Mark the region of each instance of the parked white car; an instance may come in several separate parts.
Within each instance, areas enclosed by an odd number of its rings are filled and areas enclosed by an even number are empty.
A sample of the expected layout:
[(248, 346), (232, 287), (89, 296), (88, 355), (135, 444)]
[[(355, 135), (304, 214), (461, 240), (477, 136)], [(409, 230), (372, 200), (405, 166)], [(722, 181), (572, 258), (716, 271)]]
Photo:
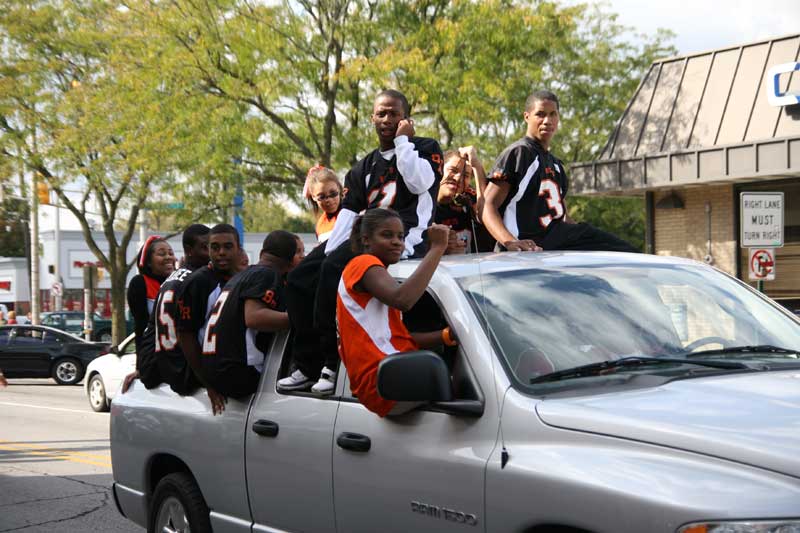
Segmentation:
[(134, 334), (130, 334), (122, 343), (109, 353), (95, 359), (88, 365), (85, 376), (84, 386), (91, 408), (97, 412), (105, 412), (109, 411), (111, 401), (117, 393), (125, 376), (135, 370), (136, 359)]

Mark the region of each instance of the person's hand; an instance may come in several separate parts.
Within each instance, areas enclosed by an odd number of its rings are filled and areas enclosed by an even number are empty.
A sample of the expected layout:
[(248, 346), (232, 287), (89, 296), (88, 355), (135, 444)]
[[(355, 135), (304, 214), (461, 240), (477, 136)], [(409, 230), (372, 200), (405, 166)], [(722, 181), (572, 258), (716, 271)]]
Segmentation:
[(464, 240), (460, 239), (458, 233), (450, 228), (448, 239), (447, 248), (445, 254), (449, 255), (456, 254), (461, 254), (465, 253), (466, 249), (466, 243)]
[(542, 251), (542, 248), (537, 245), (533, 240), (526, 239), (524, 240), (512, 240), (502, 243), (505, 248), (509, 251)]
[(441, 224), (433, 224), (428, 228), (427, 233), (430, 246), (431, 249), (436, 248), (446, 249), (448, 245), (450, 231), (451, 231), (449, 226)]
[(207, 393), (211, 403), (212, 409), (212, 413), (215, 415), (220, 414), (224, 411), (227, 398), (219, 393), (215, 390), (211, 388), (207, 388)]
[(125, 376), (121, 389), (121, 393), (126, 393), (135, 379), (139, 378), (140, 374), (137, 370)]
[(408, 118), (406, 119), (402, 119), (398, 124), (395, 137), (398, 137), (404, 135), (410, 138), (414, 136), (415, 132), (413, 124), (414, 124), (413, 119)]
[(8, 384), (7, 380), (3, 374), (1, 372), (0, 375), (0, 387), (6, 387)]
[(470, 167), (474, 166), (475, 161), (477, 161), (477, 149), (473, 146), (467, 146), (465, 147), (460, 147), (458, 150), (459, 154), (469, 163)]

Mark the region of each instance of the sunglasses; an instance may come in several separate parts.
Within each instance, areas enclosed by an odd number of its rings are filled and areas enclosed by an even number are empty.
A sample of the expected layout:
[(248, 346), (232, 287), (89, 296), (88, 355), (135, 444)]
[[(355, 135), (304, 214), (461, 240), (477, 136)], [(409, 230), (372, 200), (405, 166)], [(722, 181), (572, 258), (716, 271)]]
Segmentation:
[(339, 191), (334, 191), (326, 195), (322, 194), (315, 197), (314, 196), (314, 200), (318, 202), (322, 202), (328, 199), (334, 199), (338, 197), (339, 197), (340, 193)]

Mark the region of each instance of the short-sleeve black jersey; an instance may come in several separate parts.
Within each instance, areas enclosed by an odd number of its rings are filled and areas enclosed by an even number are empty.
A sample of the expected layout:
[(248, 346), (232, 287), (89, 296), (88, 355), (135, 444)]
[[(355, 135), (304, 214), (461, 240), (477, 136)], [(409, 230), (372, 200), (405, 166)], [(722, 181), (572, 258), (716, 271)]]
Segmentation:
[(178, 330), (198, 332), (198, 341), (201, 345), (205, 324), (210, 312), (220, 293), (227, 277), (216, 271), (209, 265), (196, 270), (184, 280), (177, 295), (178, 315), (176, 321), (176, 326)]
[[(238, 371), (247, 366), (255, 367), (260, 372), (263, 368), (264, 356), (272, 337), (271, 333), (259, 332), (246, 326), (245, 321), (245, 302), (249, 299), (261, 300), (270, 308), (277, 311), (286, 311), (283, 302), (284, 279), (269, 267), (262, 265), (253, 265), (236, 275), (225, 285), (216, 302), (209, 317), (202, 346), (202, 355), (201, 360), (205, 374), (214, 388), (226, 396), (241, 397), (254, 392), (258, 381), (247, 380), (247, 383), (230, 383), (230, 377), (243, 375)], [(241, 390), (245, 387), (253, 390)]]
[(345, 177), (345, 185), (346, 193), (341, 207), (357, 214), (375, 207), (390, 208), (398, 212), (403, 222), (406, 235), (407, 248), (413, 248), (413, 257), (420, 257), (427, 251), (427, 244), (423, 240), (423, 233), (433, 220), (436, 198), (442, 175), (442, 152), (436, 140), (420, 137), (414, 137), (409, 140), (420, 157), (426, 160), (430, 164), (435, 176), (434, 182), (426, 194), (416, 194), (410, 191), (398, 169), (396, 155), (392, 155), (390, 159), (385, 159), (378, 148), (354, 165)]
[(484, 252), (492, 251), (495, 244), (494, 240), (482, 224), (474, 218), (477, 195), (473, 189), (469, 188), (464, 192), (459, 194), (455, 201), (448, 203), (439, 203), (436, 208), (435, 223), (447, 225), (458, 234), (459, 238), (465, 241), (467, 253)]
[(568, 179), (562, 162), (547, 151), (533, 138), (525, 137), (508, 146), (499, 157), (488, 177), (489, 181), (495, 183), (507, 182), (511, 188), (499, 211), (507, 230), (518, 239), (531, 239), (535, 241), (544, 237), (549, 225), (556, 221), (562, 221), (566, 213), (564, 201), (568, 190)]
[(192, 273), (191, 269), (181, 268), (176, 271), (162, 284), (151, 319), (154, 330), (152, 337), (152, 349), (163, 381), (170, 385), (173, 391), (179, 394), (191, 394), (199, 385), (181, 350), (177, 333), (177, 322), (180, 312), (177, 297), (184, 283)]

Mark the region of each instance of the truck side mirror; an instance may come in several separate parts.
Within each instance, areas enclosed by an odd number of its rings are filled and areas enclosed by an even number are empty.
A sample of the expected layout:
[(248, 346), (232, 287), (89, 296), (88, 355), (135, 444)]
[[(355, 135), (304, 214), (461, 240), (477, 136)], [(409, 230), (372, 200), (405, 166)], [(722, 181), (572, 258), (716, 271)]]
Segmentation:
[(380, 396), (388, 400), (401, 401), (437, 402), (452, 400), (452, 391), (448, 367), (439, 355), (429, 351), (414, 351), (389, 355), (381, 361), (378, 368), (377, 387)]

